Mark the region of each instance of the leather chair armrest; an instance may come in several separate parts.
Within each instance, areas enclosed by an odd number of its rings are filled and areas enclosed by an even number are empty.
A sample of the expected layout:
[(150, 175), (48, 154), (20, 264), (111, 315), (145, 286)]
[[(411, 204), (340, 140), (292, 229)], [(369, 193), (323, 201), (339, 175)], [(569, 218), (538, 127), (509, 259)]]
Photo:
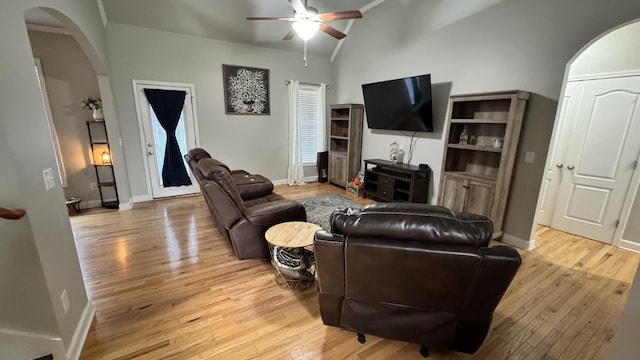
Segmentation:
[(229, 172), (233, 175), (246, 175), (250, 174), (250, 173), (244, 170), (238, 169), (236, 170), (232, 170)]
[(481, 345), (489, 331), (493, 313), (513, 279), (521, 263), (521, 259), (516, 249), (505, 246), (497, 246), (490, 248), (482, 248), (483, 261), (476, 272), (473, 286), (469, 291), (465, 306), (459, 314), (456, 333), (453, 343), (453, 348), (469, 353), (474, 353)]
[(249, 222), (255, 225), (267, 225), (280, 223), (286, 221), (306, 221), (306, 212), (303, 205), (293, 200), (279, 200), (253, 206), (245, 210), (245, 216)]
[(521, 260), (519, 253), (515, 248), (508, 246), (495, 246), (488, 248), (484, 248), (481, 250), (486, 259), (502, 260), (508, 262), (515, 262), (519, 267)]
[(318, 280), (319, 293), (337, 296), (345, 296), (345, 285), (344, 281), (345, 273), (344, 268), (345, 264), (344, 253), (345, 239), (342, 235), (332, 234), (324, 230), (316, 231), (314, 239), (314, 248), (316, 259), (316, 265)]
[(475, 284), (470, 292), (469, 299), (473, 301), (468, 301), (464, 312), (466, 316), (472, 318), (478, 314), (492, 314), (501, 299), (508, 288), (521, 264), (521, 259), (517, 250), (511, 247), (505, 246), (497, 246), (489, 248), (484, 248), (480, 249), (483, 260), (476, 274)]

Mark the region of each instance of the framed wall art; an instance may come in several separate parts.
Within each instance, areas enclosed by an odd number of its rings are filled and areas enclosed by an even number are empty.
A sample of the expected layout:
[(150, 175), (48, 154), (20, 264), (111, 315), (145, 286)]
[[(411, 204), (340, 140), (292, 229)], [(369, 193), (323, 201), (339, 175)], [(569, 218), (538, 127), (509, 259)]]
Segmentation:
[(270, 115), (269, 69), (265, 69), (223, 64), (223, 82), (225, 98), (225, 113), (235, 115)]

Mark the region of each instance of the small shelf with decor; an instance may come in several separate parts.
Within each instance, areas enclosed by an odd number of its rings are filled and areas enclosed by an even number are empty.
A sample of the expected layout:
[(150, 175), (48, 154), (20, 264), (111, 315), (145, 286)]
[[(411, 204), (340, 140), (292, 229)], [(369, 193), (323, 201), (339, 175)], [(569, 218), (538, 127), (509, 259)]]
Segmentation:
[(111, 159), (111, 154), (105, 121), (103, 120), (88, 120), (86, 122), (91, 150), (93, 166), (95, 171), (98, 190), (100, 195), (101, 206), (106, 208), (115, 209), (119, 208), (119, 200), (114, 171)]

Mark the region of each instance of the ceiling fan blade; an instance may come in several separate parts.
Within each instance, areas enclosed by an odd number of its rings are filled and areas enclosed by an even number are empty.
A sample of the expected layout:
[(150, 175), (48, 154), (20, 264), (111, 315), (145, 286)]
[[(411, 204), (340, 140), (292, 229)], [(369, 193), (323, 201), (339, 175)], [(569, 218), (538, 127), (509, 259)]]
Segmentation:
[(326, 33), (339, 40), (343, 39), (347, 35), (342, 32), (330, 26), (323, 23), (320, 23), (320, 30)]
[(324, 21), (329, 21), (347, 19), (359, 19), (363, 17), (362, 13), (358, 10), (351, 10), (353, 11), (349, 11), (335, 12), (319, 14), (320, 19)]
[(272, 20), (289, 21), (293, 21), (294, 19), (286, 17), (246, 17), (247, 20)]
[(292, 29), (284, 36), (282, 40), (292, 40), (296, 35), (296, 34), (295, 30)]
[(297, 13), (303, 14), (307, 13), (307, 12), (306, 8), (301, 0), (288, 0), (290, 4), (294, 9), (296, 12)]

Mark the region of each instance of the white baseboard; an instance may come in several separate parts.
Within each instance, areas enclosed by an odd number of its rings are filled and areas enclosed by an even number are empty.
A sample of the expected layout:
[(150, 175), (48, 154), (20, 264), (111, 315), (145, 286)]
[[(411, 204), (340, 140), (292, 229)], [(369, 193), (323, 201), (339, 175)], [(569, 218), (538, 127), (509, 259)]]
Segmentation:
[(152, 196), (148, 195), (136, 195), (131, 198), (132, 206), (136, 203), (143, 202), (151, 201), (153, 200)]
[(61, 338), (34, 333), (6, 329), (0, 328), (0, 359), (34, 359), (51, 353), (55, 359), (66, 359), (65, 349)]
[(134, 204), (133, 199), (130, 198), (128, 202), (126, 203), (120, 203), (119, 206), (119, 210), (122, 211), (130, 210), (132, 209)]
[(623, 249), (635, 252), (640, 253), (640, 244), (632, 241), (626, 240), (621, 239), (619, 243), (619, 247)]
[[(288, 180), (286, 179), (281, 179), (277, 180), (271, 180), (271, 182), (275, 185), (284, 185), (288, 184)], [(307, 176), (309, 177), (304, 177), (303, 180), (304, 183), (308, 183), (317, 182), (317, 177), (315, 176)]]
[(271, 180), (271, 182), (275, 185), (285, 185), (289, 182), (288, 181), (287, 179), (281, 179), (277, 180)]
[(529, 241), (504, 233), (503, 232), (502, 238), (502, 242), (525, 250), (533, 250), (535, 247), (535, 239), (532, 239)]
[(86, 304), (71, 341), (66, 354), (68, 360), (77, 360), (80, 358), (81, 352), (91, 325), (93, 318), (95, 314), (95, 309), (91, 301), (88, 301)]

